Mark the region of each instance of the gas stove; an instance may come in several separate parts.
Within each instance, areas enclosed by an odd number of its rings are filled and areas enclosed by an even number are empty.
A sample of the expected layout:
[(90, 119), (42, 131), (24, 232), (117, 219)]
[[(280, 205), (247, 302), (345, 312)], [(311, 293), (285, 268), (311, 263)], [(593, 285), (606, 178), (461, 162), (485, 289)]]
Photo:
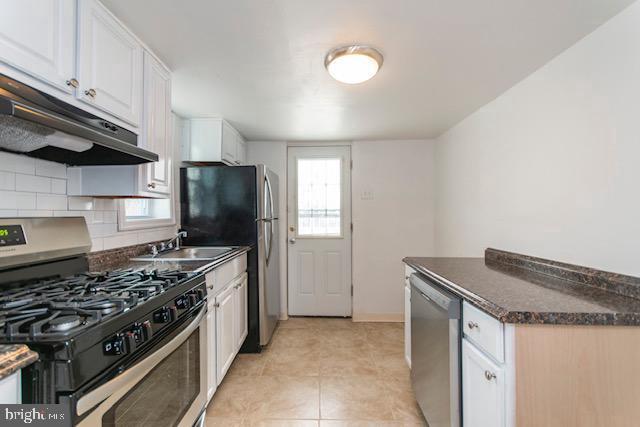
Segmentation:
[(188, 278), (194, 274), (173, 270), (168, 271), (120, 270), (101, 273), (85, 273), (61, 279), (51, 279), (39, 281), (0, 293), (0, 330), (5, 340), (29, 342), (66, 339), (83, 331), (101, 322), (147, 302)]
[[(120, 408), (129, 407), (131, 399), (140, 399), (136, 391), (157, 383), (182, 395), (184, 406), (168, 414), (164, 419), (171, 425), (177, 425), (181, 418), (170, 418), (183, 415), (185, 419), (203, 412), (206, 396), (206, 369), (204, 356), (206, 343), (206, 293), (205, 278), (201, 274), (176, 270), (119, 270), (96, 273), (88, 272), (87, 256), (91, 243), (84, 218), (0, 218), (0, 343), (23, 343), (39, 354), (38, 361), (22, 370), (22, 402), (27, 403), (58, 403), (67, 405), (74, 425), (85, 426), (127, 424), (127, 416), (119, 422)], [(147, 409), (159, 404), (152, 399), (144, 405)]]

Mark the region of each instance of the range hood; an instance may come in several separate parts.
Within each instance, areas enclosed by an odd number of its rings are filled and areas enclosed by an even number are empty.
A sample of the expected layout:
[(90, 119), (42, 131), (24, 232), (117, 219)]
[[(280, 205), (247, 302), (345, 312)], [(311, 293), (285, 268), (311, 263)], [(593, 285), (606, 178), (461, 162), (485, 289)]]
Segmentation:
[(0, 150), (8, 151), (75, 166), (102, 165), (133, 165), (157, 161), (159, 155), (137, 147), (137, 134), (80, 109), (36, 89), (0, 74)]

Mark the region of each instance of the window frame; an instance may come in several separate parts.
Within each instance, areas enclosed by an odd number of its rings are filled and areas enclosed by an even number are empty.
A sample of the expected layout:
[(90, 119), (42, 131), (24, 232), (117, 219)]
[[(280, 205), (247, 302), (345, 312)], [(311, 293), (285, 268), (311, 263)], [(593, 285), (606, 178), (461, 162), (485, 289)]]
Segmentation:
[[(125, 200), (119, 200), (118, 207), (118, 227), (119, 231), (128, 231), (163, 227), (176, 225), (176, 209), (175, 205), (174, 192), (172, 191), (168, 198), (170, 206), (170, 216), (167, 218), (156, 218), (134, 219), (129, 219), (126, 217), (125, 204)], [(159, 200), (157, 199), (150, 199), (151, 200)]]
[[(296, 174), (295, 197), (294, 217), (295, 229), (294, 234), (296, 238), (305, 239), (344, 239), (346, 231), (344, 227), (346, 222), (346, 219), (343, 214), (344, 202), (345, 195), (343, 193), (342, 188), (344, 177), (345, 158), (341, 156), (337, 157), (333, 156), (319, 155), (308, 156), (300, 157), (296, 156), (295, 161)], [(298, 189), (299, 185), (298, 176), (298, 172), (299, 160), (339, 160), (340, 176), (340, 233), (336, 235), (318, 235), (300, 234), (299, 213), (298, 207), (299, 199)]]

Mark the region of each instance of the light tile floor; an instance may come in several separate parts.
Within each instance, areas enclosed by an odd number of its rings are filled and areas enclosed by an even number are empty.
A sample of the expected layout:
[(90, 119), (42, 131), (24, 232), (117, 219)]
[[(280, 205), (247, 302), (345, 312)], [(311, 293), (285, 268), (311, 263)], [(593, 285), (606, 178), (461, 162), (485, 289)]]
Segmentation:
[(355, 323), (348, 319), (318, 318), (292, 318), (280, 323), (269, 346), (260, 354), (239, 354), (207, 409), (207, 426), (355, 427), (426, 426), (411, 389), (408, 368), (404, 359), (402, 323)]

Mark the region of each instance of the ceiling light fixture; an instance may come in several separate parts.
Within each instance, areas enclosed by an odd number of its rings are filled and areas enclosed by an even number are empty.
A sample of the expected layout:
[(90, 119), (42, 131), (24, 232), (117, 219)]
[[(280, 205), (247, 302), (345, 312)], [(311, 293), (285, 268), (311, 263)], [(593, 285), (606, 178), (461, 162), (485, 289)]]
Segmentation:
[(330, 75), (338, 81), (349, 84), (356, 84), (364, 82), (375, 76), (383, 63), (383, 57), (381, 53), (372, 47), (360, 45), (353, 45), (334, 49), (328, 53), (325, 59), (325, 66)]

